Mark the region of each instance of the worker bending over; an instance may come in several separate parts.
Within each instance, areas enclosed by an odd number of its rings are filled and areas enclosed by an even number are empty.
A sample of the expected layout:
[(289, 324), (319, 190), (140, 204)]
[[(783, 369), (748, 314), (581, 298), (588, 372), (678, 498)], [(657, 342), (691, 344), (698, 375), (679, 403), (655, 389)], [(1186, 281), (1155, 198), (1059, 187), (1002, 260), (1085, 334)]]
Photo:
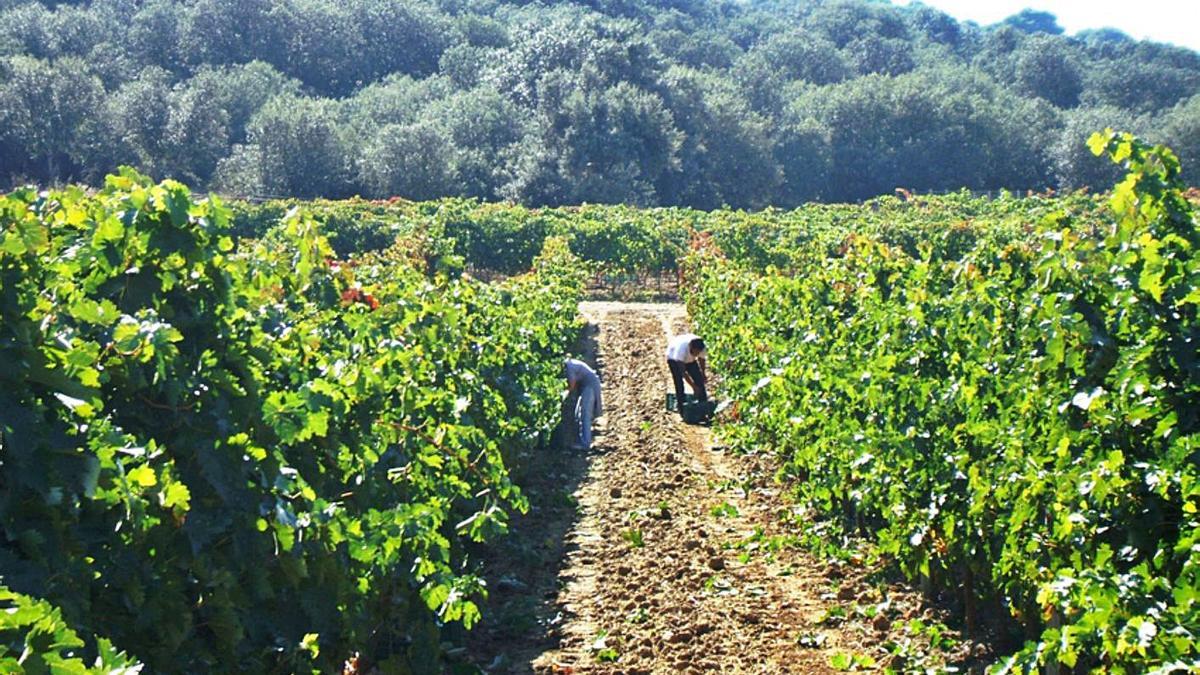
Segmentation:
[(673, 379), (676, 393), (676, 404), (681, 415), (683, 414), (684, 400), (684, 381), (686, 380), (693, 390), (698, 401), (707, 401), (705, 366), (707, 354), (705, 342), (695, 334), (686, 333), (674, 337), (669, 340), (666, 352), (667, 363)]
[(570, 446), (575, 450), (590, 450), (593, 440), (593, 427), (594, 419), (602, 414), (601, 384), (597, 373), (581, 360), (568, 358), (564, 365), (569, 391), (578, 395), (574, 411), (578, 432), (577, 440)]

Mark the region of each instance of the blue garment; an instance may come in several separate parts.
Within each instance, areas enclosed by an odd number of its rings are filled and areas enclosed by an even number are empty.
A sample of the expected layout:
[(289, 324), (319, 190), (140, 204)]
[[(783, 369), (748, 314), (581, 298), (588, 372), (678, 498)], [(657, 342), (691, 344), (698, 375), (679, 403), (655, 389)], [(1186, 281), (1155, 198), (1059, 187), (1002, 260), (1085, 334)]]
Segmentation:
[(575, 409), (575, 414), (578, 426), (578, 442), (585, 450), (591, 447), (593, 440), (593, 432), (592, 428), (595, 416), (600, 415), (600, 392), (598, 384), (588, 384), (581, 387)]
[(595, 418), (603, 414), (600, 378), (585, 362), (575, 359), (567, 359), (564, 364), (565, 374), (569, 384), (578, 394), (574, 412), (578, 430), (577, 443), (585, 449), (591, 448), (593, 440), (592, 428)]

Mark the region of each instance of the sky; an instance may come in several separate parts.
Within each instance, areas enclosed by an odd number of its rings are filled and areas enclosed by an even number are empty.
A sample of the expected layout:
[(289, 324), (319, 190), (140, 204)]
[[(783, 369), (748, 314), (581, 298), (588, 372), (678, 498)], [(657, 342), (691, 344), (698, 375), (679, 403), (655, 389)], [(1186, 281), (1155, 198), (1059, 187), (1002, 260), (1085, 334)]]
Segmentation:
[[(993, 24), (1026, 8), (1053, 13), (1068, 34), (1073, 34), (1081, 30), (1108, 27), (1115, 28), (1137, 39), (1147, 39), (1179, 45), (1200, 51), (1200, 0), (922, 0), (923, 4), (937, 8), (961, 20), (973, 21), (981, 25)], [(895, 0), (898, 5), (909, 5), (911, 0)]]

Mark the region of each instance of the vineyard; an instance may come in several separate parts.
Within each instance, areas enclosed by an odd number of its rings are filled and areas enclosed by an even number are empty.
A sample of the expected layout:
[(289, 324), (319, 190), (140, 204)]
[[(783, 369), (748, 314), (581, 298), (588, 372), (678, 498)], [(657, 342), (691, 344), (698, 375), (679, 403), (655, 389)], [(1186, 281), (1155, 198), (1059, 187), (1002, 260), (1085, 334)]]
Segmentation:
[(56, 608), (17, 594), (3, 625), (5, 670), (83, 669), (68, 653), (80, 644), (59, 618), (99, 638), (100, 668), (115, 668), (126, 659), (110, 645), (117, 644), (158, 672), (332, 670), (355, 651), (423, 673), (437, 669), (437, 623), (477, 621), (478, 580), (463, 566), (462, 545), (503, 532), (506, 512), (525, 505), (520, 490), (508, 480), (505, 454), (545, 438), (557, 420), (560, 356), (573, 338), (580, 280), (564, 247), (551, 239), (530, 273), (490, 287), (466, 279), (444, 240), (416, 235), (387, 250), (348, 261), (337, 259), (309, 218), (290, 214), (271, 236), (233, 251), (227, 210), (216, 200), (195, 200), (182, 185), (121, 174), (98, 193), (17, 191), (4, 199), (0, 273), (3, 295), (2, 351), (4, 585), (49, 600)]
[[(754, 212), (590, 205), (539, 209), (461, 199), (229, 202), (124, 170), (100, 188), (20, 189), (0, 198), (0, 667), (5, 672), (506, 672), (500, 648), (529, 652), (528, 672), (631, 672), (876, 670), (915, 672), (952, 666), (1008, 672), (1186, 672), (1200, 669), (1200, 228), (1171, 151), (1110, 131), (1090, 143), (1129, 172), (1109, 195), (891, 195), (856, 204)], [(708, 341), (720, 398), (729, 401), (709, 438), (659, 409), (660, 342), (689, 325)], [(608, 413), (599, 458), (566, 458), (555, 437), (563, 406), (562, 357), (585, 350), (597, 338)], [(518, 635), (547, 635), (542, 623), (477, 641), (479, 664), (446, 645), (468, 642), (507, 591), (525, 586), (577, 609), (555, 649), (514, 648)], [(561, 541), (544, 541), (555, 517), (593, 532), (570, 575), (601, 580), (581, 586), (521, 568), (525, 537), (560, 559), (571, 554)], [(586, 295), (666, 281), (686, 301), (687, 313), (606, 305), (579, 316)], [(908, 606), (932, 606), (979, 654), (959, 654)], [(827, 589), (804, 566), (851, 568), (866, 590)], [(853, 614), (875, 637), (849, 637)], [(927, 641), (916, 652), (898, 631)], [(819, 620), (800, 610), (824, 602)], [(735, 479), (753, 468), (761, 482)]]
[(769, 445), (781, 458), (780, 476), (790, 484), (823, 541), (832, 546), (854, 534), (873, 541), (875, 554), (899, 566), (909, 578), (958, 596), (968, 626), (1008, 616), (1032, 639), (1000, 669), (1024, 672), (1046, 664), (1121, 672), (1186, 672), (1200, 665), (1200, 533), (1198, 465), (1200, 446), (1200, 328), (1196, 313), (1200, 292), (1196, 211), (1180, 193), (1174, 156), (1125, 136), (1095, 136), (1092, 147), (1128, 164), (1131, 173), (1112, 193), (1110, 218), (1067, 200), (1020, 232), (980, 231), (968, 221), (924, 236), (911, 245), (886, 234), (843, 232), (835, 252), (819, 237), (798, 247), (779, 271), (756, 270), (757, 256), (724, 256), (719, 246), (701, 247), (688, 259), (689, 305), (719, 357), (729, 395), (737, 401), (727, 432), (742, 446)]

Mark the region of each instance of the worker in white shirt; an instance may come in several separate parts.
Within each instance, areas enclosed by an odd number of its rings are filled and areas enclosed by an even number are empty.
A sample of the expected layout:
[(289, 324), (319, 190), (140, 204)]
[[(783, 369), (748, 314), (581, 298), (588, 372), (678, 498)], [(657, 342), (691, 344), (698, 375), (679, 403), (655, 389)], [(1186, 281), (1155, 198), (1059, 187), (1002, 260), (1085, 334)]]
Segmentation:
[(683, 414), (684, 390), (684, 381), (689, 382), (699, 402), (707, 400), (705, 367), (707, 355), (705, 342), (695, 334), (687, 333), (672, 337), (669, 341), (666, 353), (667, 363), (673, 379), (676, 393), (676, 400), (679, 412)]
[(564, 370), (570, 392), (579, 394), (574, 410), (578, 431), (577, 440), (570, 446), (575, 450), (589, 450), (592, 444), (594, 419), (602, 414), (601, 384), (597, 373), (584, 362), (576, 359), (569, 358), (565, 360)]

